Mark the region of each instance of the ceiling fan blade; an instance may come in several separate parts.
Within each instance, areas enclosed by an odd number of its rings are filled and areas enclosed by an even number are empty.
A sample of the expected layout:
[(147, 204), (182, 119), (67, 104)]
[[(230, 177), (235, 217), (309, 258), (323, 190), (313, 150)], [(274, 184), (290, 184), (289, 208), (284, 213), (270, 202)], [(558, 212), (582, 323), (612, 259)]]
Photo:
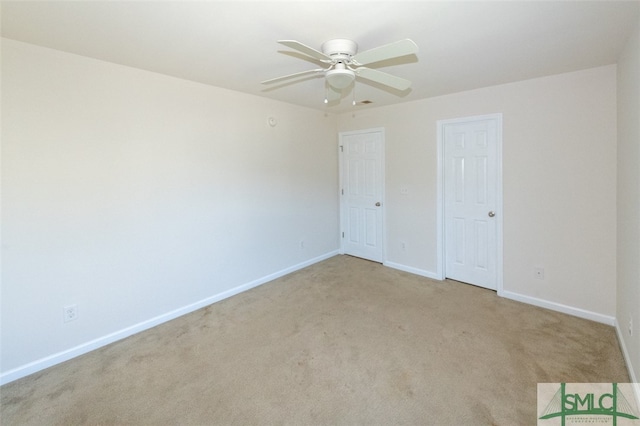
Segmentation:
[(267, 80), (261, 82), (261, 84), (269, 84), (276, 83), (282, 81), (313, 74), (318, 74), (324, 72), (325, 70), (320, 68), (320, 69), (309, 70), (296, 73), (275, 78)]
[(418, 52), (418, 47), (415, 42), (409, 39), (405, 39), (399, 41), (368, 50), (357, 54), (351, 58), (352, 63), (357, 66), (359, 65), (363, 65), (416, 53)]
[(388, 86), (401, 91), (407, 90), (411, 85), (411, 81), (377, 70), (369, 68), (362, 67), (354, 70), (354, 71), (358, 77), (378, 83), (383, 85)]
[(319, 51), (294, 40), (279, 40), (278, 43), (299, 51), (311, 57), (319, 60), (325, 62), (332, 63), (332, 58)]

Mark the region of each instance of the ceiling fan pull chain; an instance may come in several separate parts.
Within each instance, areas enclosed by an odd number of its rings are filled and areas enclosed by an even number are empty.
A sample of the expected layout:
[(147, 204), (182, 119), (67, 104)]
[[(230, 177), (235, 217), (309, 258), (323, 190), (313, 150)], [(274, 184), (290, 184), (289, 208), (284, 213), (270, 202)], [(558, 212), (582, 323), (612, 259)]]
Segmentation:
[(352, 105), (354, 108), (356, 105), (356, 97), (355, 93), (356, 89), (356, 84), (354, 81), (353, 85), (353, 89), (352, 92), (353, 96)]

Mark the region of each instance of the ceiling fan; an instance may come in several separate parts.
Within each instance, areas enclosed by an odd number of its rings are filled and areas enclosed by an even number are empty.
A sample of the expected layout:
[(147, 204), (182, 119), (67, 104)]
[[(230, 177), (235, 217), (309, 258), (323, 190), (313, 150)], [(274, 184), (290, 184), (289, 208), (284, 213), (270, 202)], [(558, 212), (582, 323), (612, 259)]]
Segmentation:
[(350, 86), (357, 78), (367, 80), (401, 91), (407, 90), (411, 85), (411, 81), (372, 68), (364, 67), (367, 65), (416, 53), (418, 52), (418, 46), (409, 38), (358, 53), (358, 46), (356, 42), (346, 39), (332, 39), (322, 44), (320, 51), (294, 40), (279, 40), (278, 43), (298, 51), (306, 56), (324, 63), (328, 67), (304, 71), (267, 80), (260, 82), (265, 85), (283, 82), (301, 77), (324, 76), (328, 87), (328, 92), (324, 103), (340, 99), (342, 95), (342, 91)]

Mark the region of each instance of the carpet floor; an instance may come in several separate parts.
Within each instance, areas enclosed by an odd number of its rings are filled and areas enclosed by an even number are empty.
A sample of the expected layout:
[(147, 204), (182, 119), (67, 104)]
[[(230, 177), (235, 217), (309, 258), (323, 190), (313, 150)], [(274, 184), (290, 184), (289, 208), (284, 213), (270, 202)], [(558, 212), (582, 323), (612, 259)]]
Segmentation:
[(77, 424), (160, 425), (355, 424), (378, 425), (535, 425), (537, 416), (537, 382), (626, 382), (630, 381), (613, 327), (501, 298), (495, 292), (452, 281), (435, 281), (348, 256), (337, 256), (69, 361), (0, 387), (0, 410), (2, 425), (68, 425)]

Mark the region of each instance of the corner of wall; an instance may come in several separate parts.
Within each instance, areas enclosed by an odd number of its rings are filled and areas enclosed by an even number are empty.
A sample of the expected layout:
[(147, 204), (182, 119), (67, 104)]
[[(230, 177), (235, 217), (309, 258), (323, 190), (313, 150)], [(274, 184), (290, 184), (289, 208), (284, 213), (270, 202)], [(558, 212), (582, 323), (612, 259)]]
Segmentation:
[[(625, 46), (618, 59), (617, 72), (617, 169), (616, 215), (617, 231), (616, 254), (617, 258), (616, 281), (616, 328), (620, 345), (626, 362), (631, 380), (636, 382), (640, 377), (640, 266), (637, 261), (640, 256), (640, 123), (637, 119), (640, 115), (640, 33), (640, 14), (636, 27), (629, 37)], [(640, 389), (636, 388), (636, 396), (640, 406)]]

